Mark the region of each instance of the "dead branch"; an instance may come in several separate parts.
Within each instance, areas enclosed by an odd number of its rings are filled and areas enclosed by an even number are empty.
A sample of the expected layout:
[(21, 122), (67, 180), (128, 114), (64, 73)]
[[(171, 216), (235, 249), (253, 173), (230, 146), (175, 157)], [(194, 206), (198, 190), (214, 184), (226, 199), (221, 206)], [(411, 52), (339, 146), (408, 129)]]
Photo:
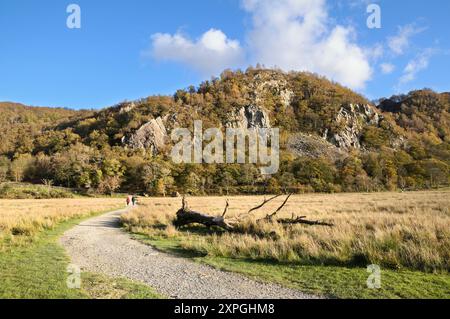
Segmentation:
[(281, 196), (281, 194), (279, 195), (277, 195), (266, 200), (266, 199), (265, 197), (263, 203), (249, 210), (247, 214), (249, 214), (261, 208), (271, 201)]
[(292, 195), (293, 194), (289, 194), (281, 206), (273, 213), (266, 216), (265, 219), (271, 221), (273, 220), (273, 216), (274, 218), (283, 208), (285, 206)]
[(277, 198), (281, 196), (281, 194), (272, 197), (268, 199), (265, 197), (263, 202), (259, 205), (255, 207), (250, 209), (247, 213), (242, 214), (236, 217), (234, 217), (235, 220), (240, 221), (244, 218), (250, 216), (251, 213), (263, 207), (268, 203)]
[(324, 226), (333, 227), (334, 225), (333, 224), (320, 221), (313, 221), (305, 220), (306, 216), (303, 216), (295, 217), (294, 213), (292, 213), (292, 218), (290, 219), (278, 219), (274, 220), (274, 218), (285, 206), (289, 200), (292, 195), (293, 194), (289, 194), (283, 203), (274, 213), (270, 214), (269, 214), (264, 218), (257, 221), (259, 222), (263, 221), (270, 222), (274, 222), (279, 223), (283, 225), (289, 225), (302, 224), (311, 225)]
[(334, 224), (329, 223), (320, 221), (311, 221), (304, 219), (307, 217), (305, 216), (300, 216), (300, 217), (289, 219), (278, 219), (277, 222), (284, 225), (304, 224), (314, 226), (314, 225), (321, 226), (334, 227)]
[(187, 196), (183, 195), (182, 200), (182, 209), (184, 210), (188, 210), (188, 206), (187, 204), (186, 197)]
[(229, 202), (227, 198), (226, 203), (226, 205), (224, 211), (222, 215), (222, 219), (223, 218), (226, 216), (229, 206)]

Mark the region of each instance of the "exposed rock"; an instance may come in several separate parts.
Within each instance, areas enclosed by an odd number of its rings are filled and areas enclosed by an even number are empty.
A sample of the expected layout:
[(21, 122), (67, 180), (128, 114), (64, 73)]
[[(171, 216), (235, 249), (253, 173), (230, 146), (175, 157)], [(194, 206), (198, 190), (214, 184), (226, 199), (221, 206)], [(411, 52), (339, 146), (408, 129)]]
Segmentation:
[(168, 136), (167, 131), (162, 119), (159, 117), (156, 119), (154, 119), (140, 127), (135, 133), (128, 137), (125, 137), (122, 142), (127, 146), (133, 149), (142, 149), (150, 151), (154, 155), (158, 154), (166, 144)]
[(391, 144), (392, 147), (396, 149), (405, 148), (406, 148), (408, 144), (407, 141), (406, 137), (402, 136), (399, 136), (393, 140)]
[(126, 103), (119, 105), (119, 112), (120, 114), (127, 113), (133, 110), (136, 106), (134, 102), (130, 102), (132, 103)]
[(287, 149), (294, 154), (298, 156), (302, 156), (314, 158), (326, 157), (336, 161), (340, 159), (344, 158), (348, 155), (344, 150), (340, 149), (334, 145), (323, 139), (318, 136), (304, 134), (302, 133), (298, 133), (290, 136), (287, 144)]
[(254, 101), (256, 105), (261, 105), (269, 92), (273, 95), (279, 97), (280, 101), (284, 107), (288, 107), (291, 103), (294, 96), (294, 93), (289, 87), (287, 80), (278, 73), (258, 73), (254, 78), (253, 85), (251, 85), (252, 92)]
[(236, 128), (244, 128), (248, 129), (257, 128), (271, 128), (270, 122), (269, 113), (264, 107), (264, 102), (269, 94), (279, 98), (280, 103), (286, 108), (290, 105), (294, 96), (294, 92), (289, 87), (288, 82), (283, 75), (278, 72), (263, 72), (255, 75), (252, 82), (249, 85), (248, 96), (249, 104), (241, 108), (229, 117), (230, 118), (226, 126)]
[(228, 123), (227, 122), (227, 127), (236, 128), (252, 129), (255, 128), (270, 128), (270, 122), (268, 113), (265, 110), (254, 105), (249, 105), (251, 106), (242, 107), (239, 111), (232, 115)]
[(341, 108), (336, 117), (336, 121), (341, 130), (337, 132), (330, 132), (326, 131), (324, 137), (339, 148), (348, 149), (352, 148), (361, 149), (361, 137), (364, 126), (369, 125), (379, 126), (382, 117), (371, 105), (358, 105), (350, 104)]
[(169, 113), (165, 115), (162, 120), (165, 125), (166, 131), (168, 131), (170, 133), (174, 128), (178, 128), (179, 126), (178, 119), (178, 115), (175, 113)]

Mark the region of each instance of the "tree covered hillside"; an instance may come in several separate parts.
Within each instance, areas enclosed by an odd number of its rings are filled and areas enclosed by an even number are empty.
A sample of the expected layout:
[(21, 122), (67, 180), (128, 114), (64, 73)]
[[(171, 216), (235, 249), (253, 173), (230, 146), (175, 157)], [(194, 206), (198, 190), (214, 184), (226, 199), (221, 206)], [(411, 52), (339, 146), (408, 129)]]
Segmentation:
[(4, 102), (0, 102), (0, 133), (2, 137), (2, 143), (0, 143), (0, 154), (6, 155), (12, 157), (17, 154), (24, 154), (33, 152), (34, 148), (34, 138), (39, 135), (45, 130), (51, 129), (58, 123), (74, 118), (82, 117), (87, 115), (91, 112), (83, 111), (76, 111), (67, 109), (57, 108), (31, 107), (16, 103)]
[[(314, 74), (297, 72), (287, 73), (273, 70), (249, 69), (245, 71), (226, 71), (218, 78), (178, 91), (172, 96), (153, 96), (132, 102), (127, 102), (96, 112), (79, 112), (57, 109), (33, 109), (20, 106), (0, 106), (0, 129), (7, 142), (0, 147), (0, 180), (25, 181), (39, 183), (44, 179), (53, 181), (56, 185), (79, 188), (89, 192), (109, 193), (118, 190), (138, 192), (153, 195), (166, 195), (176, 192), (198, 194), (308, 192), (373, 191), (403, 189), (419, 189), (449, 185), (450, 179), (449, 93), (439, 94), (429, 90), (415, 91), (407, 95), (383, 99), (377, 107), (355, 92)], [(263, 177), (255, 165), (174, 165), (170, 158), (170, 134), (174, 127), (192, 128), (194, 120), (202, 119), (204, 129), (212, 127), (246, 127), (278, 127), (281, 134), (281, 169), (275, 176)]]

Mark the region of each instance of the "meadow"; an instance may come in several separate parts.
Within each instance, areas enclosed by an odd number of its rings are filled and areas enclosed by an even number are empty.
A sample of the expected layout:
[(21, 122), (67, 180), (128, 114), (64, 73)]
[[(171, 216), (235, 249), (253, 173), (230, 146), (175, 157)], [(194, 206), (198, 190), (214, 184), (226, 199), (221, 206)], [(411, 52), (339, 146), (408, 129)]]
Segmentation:
[(112, 210), (124, 205), (124, 200), (117, 198), (72, 198), (67, 199), (51, 199), (37, 200), (33, 199), (17, 200), (0, 200), (0, 249), (8, 245), (19, 245), (31, 242), (40, 232), (54, 228), (60, 223), (75, 219), (89, 216), (94, 213)]
[[(283, 195), (250, 215), (245, 214), (264, 200), (264, 196), (236, 196), (228, 198), (229, 207), (226, 217), (236, 225), (236, 231), (232, 232), (196, 225), (175, 228), (172, 223), (181, 204), (181, 198), (140, 198), (140, 206), (122, 215), (123, 226), (137, 239), (154, 246), (160, 250), (228, 271), (239, 272), (253, 279), (274, 282), (309, 293), (327, 297), (346, 298), (450, 298), (450, 278), (449, 272), (450, 250), (450, 190), (424, 192), (353, 194), (310, 194), (293, 196), (279, 214), (278, 218), (289, 218), (293, 215), (306, 216), (308, 220), (319, 220), (333, 223), (334, 227), (299, 225), (283, 226), (270, 222), (256, 222), (261, 218), (275, 211), (284, 200)], [(151, 288), (122, 279), (83, 273), (83, 290), (68, 290), (65, 283), (67, 275), (66, 266), (70, 261), (58, 241), (63, 232), (86, 218), (123, 207), (124, 198), (75, 198), (43, 200), (0, 200), (0, 298), (160, 298)], [(227, 197), (186, 197), (191, 209), (214, 215), (222, 215)], [(366, 282), (369, 275), (365, 267), (371, 264), (379, 265), (382, 270), (382, 289), (368, 289)]]
[[(277, 210), (285, 198), (280, 197), (249, 216), (241, 215), (264, 201), (264, 196), (229, 197), (228, 218), (232, 221), (234, 217), (241, 216), (236, 232), (226, 232), (219, 229), (210, 229), (197, 225), (177, 229), (172, 225), (176, 212), (181, 206), (181, 200), (172, 198), (154, 198), (141, 200), (142, 206), (123, 215), (122, 220), (125, 227), (139, 238), (166, 251), (183, 254), (222, 269), (240, 272), (266, 280), (275, 281), (307, 291), (337, 297), (430, 297), (437, 296), (450, 298), (450, 278), (448, 274), (450, 266), (450, 190), (424, 192), (355, 194), (314, 194), (293, 196), (280, 213), (279, 217), (289, 218), (293, 215), (306, 216), (310, 220), (320, 220), (333, 223), (334, 227), (300, 225), (284, 226), (275, 223), (255, 221)], [(225, 197), (187, 197), (190, 209), (216, 215), (223, 214), (226, 201)], [(379, 265), (387, 279), (383, 291), (368, 291), (365, 285), (366, 267), (372, 264)]]
[(136, 283), (124, 278), (112, 278), (104, 275), (91, 273), (81, 273), (81, 289), (69, 289), (66, 284), (68, 274), (66, 269), (70, 261), (64, 249), (59, 245), (58, 240), (63, 233), (86, 218), (123, 207), (123, 199), (109, 198), (79, 198), (75, 199), (27, 200), (0, 200), (0, 299), (8, 298), (19, 299), (35, 298), (40, 299), (68, 299), (97, 299), (158, 298), (162, 297), (151, 288), (142, 284)]

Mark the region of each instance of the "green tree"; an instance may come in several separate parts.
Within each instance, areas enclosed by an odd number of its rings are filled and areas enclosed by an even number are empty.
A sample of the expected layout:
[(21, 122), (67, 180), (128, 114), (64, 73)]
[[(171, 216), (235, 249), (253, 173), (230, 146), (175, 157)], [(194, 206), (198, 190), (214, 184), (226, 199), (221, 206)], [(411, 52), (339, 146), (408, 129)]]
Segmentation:
[(281, 188), (277, 180), (278, 179), (272, 178), (269, 179), (267, 183), (267, 192), (270, 194), (280, 194), (281, 192)]
[(62, 131), (55, 131), (53, 130), (44, 132), (44, 133), (36, 138), (35, 145), (35, 152), (43, 152), (47, 154), (54, 154), (60, 152), (68, 147), (77, 143), (81, 140), (80, 136), (74, 133), (72, 129), (66, 129)]
[(279, 179), (279, 184), (284, 193), (288, 193), (292, 191), (295, 186), (296, 182), (295, 175), (289, 172), (286, 172), (282, 174)]
[(388, 159), (384, 161), (383, 166), (383, 181), (387, 189), (391, 191), (396, 190), (398, 183), (398, 178), (397, 169), (395, 164), (393, 160), (389, 159)]
[(292, 165), (293, 174), (300, 183), (304, 185), (310, 185), (314, 187), (315, 191), (319, 192), (327, 190), (329, 185), (334, 183), (335, 178), (337, 174), (335, 166), (331, 163), (323, 159), (319, 159), (301, 158), (294, 161)]
[(149, 163), (145, 164), (142, 171), (142, 179), (148, 193), (156, 195), (166, 195), (167, 187), (171, 187), (173, 184), (173, 179), (171, 176), (171, 171), (170, 167), (168, 163), (160, 159), (154, 159)]
[(229, 195), (230, 191), (230, 188), (236, 185), (236, 181), (233, 175), (230, 171), (225, 169), (220, 176), (220, 183), (219, 183), (224, 189), (225, 187), (226, 195)]
[(94, 148), (101, 149), (108, 147), (109, 147), (109, 136), (104, 133), (102, 133), (96, 130), (94, 130), (89, 134), (88, 141), (89, 145)]

